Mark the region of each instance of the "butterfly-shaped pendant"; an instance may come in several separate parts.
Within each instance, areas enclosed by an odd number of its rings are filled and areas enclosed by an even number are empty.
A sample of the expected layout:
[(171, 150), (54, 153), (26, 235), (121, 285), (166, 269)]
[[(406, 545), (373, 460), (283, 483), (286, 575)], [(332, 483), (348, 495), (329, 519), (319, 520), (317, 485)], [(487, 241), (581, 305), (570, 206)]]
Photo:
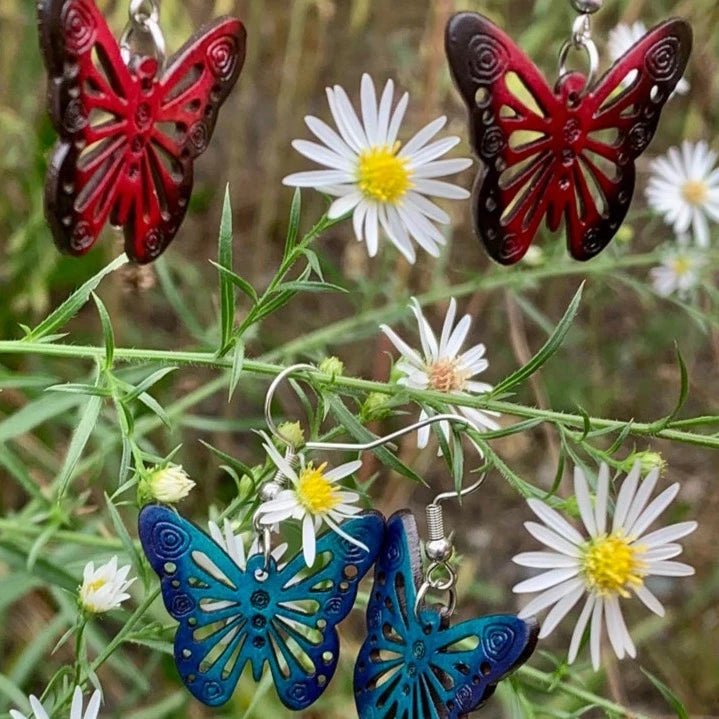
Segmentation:
[(419, 585), (422, 579), (420, 546), (415, 519), (409, 511), (401, 511), (392, 516), (388, 522), (384, 544), (376, 565), (374, 585), (367, 611), (368, 637), (360, 651), (355, 668), (355, 698), (360, 719), (460, 719), (476, 709), (490, 697), (499, 681), (527, 660), (532, 653), (537, 641), (538, 627), (535, 621), (524, 622), (513, 615), (484, 616), (450, 627), (446, 610), (421, 604), (416, 614), (415, 607)]
[(174, 238), (187, 211), (193, 185), (193, 161), (205, 151), (213, 133), (220, 108), (239, 77), (244, 62), (246, 33), (240, 20), (222, 18), (202, 30), (170, 59), (165, 70), (155, 57), (135, 55), (126, 65), (122, 51), (94, 0), (38, 0), (38, 10), (41, 46), (49, 77), (49, 113), (60, 139), (53, 154), (45, 188), (45, 210), (58, 249), (76, 256), (85, 254), (94, 244), (107, 221), (124, 229), (126, 253), (134, 262), (147, 263), (157, 258)]
[(627, 214), (635, 187), (635, 161), (647, 148), (656, 131), (662, 109), (685, 71), (692, 48), (692, 30), (686, 22), (675, 18), (656, 27), (626, 53), (599, 81), (587, 87), (587, 77), (574, 71), (562, 76), (553, 91), (535, 65), (504, 32), (478, 13), (461, 13), (452, 18), (446, 31), (446, 50), (454, 80), (470, 110), (471, 142), (484, 167), (474, 190), (474, 222), (491, 257), (502, 264), (514, 264), (525, 255), (545, 216), (550, 231), (557, 231), (564, 216), (569, 251), (576, 260), (587, 261), (602, 251), (615, 235)]
[(342, 530), (367, 547), (368, 551), (329, 531), (317, 541), (317, 561), (312, 569), (307, 568), (301, 553), (281, 568), (273, 557), (265, 564), (264, 554), (251, 555), (244, 570), (234, 562), (225, 550), (197, 526), (167, 508), (151, 504), (143, 509), (139, 518), (139, 534), (145, 554), (160, 579), (166, 610), (180, 623), (175, 638), (175, 661), (183, 682), (198, 700), (209, 706), (220, 706), (229, 700), (242, 673), (249, 664), (254, 680), (259, 682), (267, 663), (282, 703), (296, 712), (308, 707), (321, 696), (335, 673), (339, 656), (339, 639), (336, 627), (352, 610), (360, 581), (374, 563), (384, 538), (384, 518), (372, 511), (345, 521)]

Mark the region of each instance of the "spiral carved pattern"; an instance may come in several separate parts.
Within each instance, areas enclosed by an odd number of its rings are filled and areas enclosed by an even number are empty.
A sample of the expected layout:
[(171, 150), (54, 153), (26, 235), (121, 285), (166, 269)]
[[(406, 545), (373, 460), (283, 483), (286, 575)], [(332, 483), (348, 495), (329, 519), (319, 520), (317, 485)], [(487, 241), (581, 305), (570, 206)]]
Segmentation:
[(154, 258), (160, 255), (164, 247), (164, 237), (161, 231), (157, 229), (152, 229), (146, 234), (144, 246), (148, 257)]
[(207, 125), (204, 121), (198, 121), (191, 127), (189, 134), (189, 139), (195, 152), (199, 154), (204, 152), (209, 144), (210, 132)]
[(482, 645), (487, 657), (495, 661), (501, 661), (512, 648), (515, 640), (515, 633), (510, 627), (498, 625), (491, 627), (487, 630), (482, 638)]
[(81, 221), (76, 226), (72, 234), (70, 241), (70, 246), (73, 252), (81, 253), (88, 249), (93, 243), (95, 239), (90, 224), (86, 221)]
[(679, 68), (679, 47), (680, 43), (678, 38), (674, 36), (669, 36), (661, 40), (650, 49), (645, 58), (645, 66), (648, 73), (653, 80), (657, 82), (669, 81), (675, 77)]
[(506, 72), (509, 65), (509, 55), (506, 48), (496, 39), (487, 35), (479, 34), (472, 39), (470, 45), (470, 62), (469, 71), (473, 80), (482, 85), (494, 83)]
[(238, 46), (235, 38), (229, 37), (223, 37), (218, 39), (209, 46), (207, 50), (207, 55), (208, 65), (214, 76), (223, 81), (230, 79), (235, 72), (238, 64)]
[(480, 152), (483, 158), (489, 159), (493, 158), (505, 149), (507, 145), (507, 141), (503, 132), (499, 127), (492, 127), (485, 133), (481, 143)]
[(64, 32), (65, 45), (68, 51), (79, 55), (88, 52), (95, 42), (97, 31), (95, 19), (86, 4), (78, 0), (72, 0), (63, 9), (61, 21)]
[(190, 595), (183, 593), (179, 593), (172, 599), (172, 605), (171, 612), (174, 617), (179, 618), (191, 613), (197, 605)]
[(153, 541), (154, 549), (158, 557), (164, 560), (176, 560), (183, 556), (189, 549), (191, 542), (189, 534), (179, 527), (168, 522), (161, 521), (156, 524), (153, 529)]

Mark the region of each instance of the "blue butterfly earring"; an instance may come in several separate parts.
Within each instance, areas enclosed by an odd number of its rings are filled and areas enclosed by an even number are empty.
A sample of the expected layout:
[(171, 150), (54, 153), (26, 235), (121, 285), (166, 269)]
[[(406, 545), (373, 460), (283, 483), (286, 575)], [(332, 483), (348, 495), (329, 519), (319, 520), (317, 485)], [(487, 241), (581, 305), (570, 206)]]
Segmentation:
[[(324, 692), (336, 671), (339, 657), (338, 624), (348, 615), (355, 602), (360, 582), (374, 563), (384, 540), (385, 520), (378, 512), (362, 512), (343, 521), (342, 525), (315, 538), (313, 533), (313, 558), (308, 563), (306, 550), (283, 564), (271, 547), (271, 524), (263, 523), (260, 514), (255, 516), (256, 541), (247, 558), (240, 538), (235, 536), (227, 522), (224, 537), (217, 526), (211, 528), (212, 537), (170, 508), (149, 504), (139, 515), (139, 536), (150, 565), (159, 577), (166, 611), (179, 623), (174, 642), (175, 662), (184, 685), (202, 703), (215, 707), (227, 703), (246, 668), (257, 683), (268, 666), (280, 700), (291, 710), (300, 711), (312, 705)], [(279, 472), (260, 492), (263, 504), (281, 498), (298, 459), (289, 444), (285, 457), (277, 459)], [(275, 436), (283, 439), (268, 413), (277, 382), (271, 386), (266, 403), (268, 426)]]
[[(409, 510), (399, 511), (388, 520), (384, 543), (375, 566), (375, 580), (367, 611), (368, 637), (362, 646), (356, 663), (354, 681), (356, 705), (360, 719), (461, 719), (477, 709), (491, 696), (498, 682), (524, 663), (535, 650), (539, 628), (535, 620), (524, 621), (511, 614), (484, 616), (450, 626), (450, 620), (456, 609), (456, 573), (450, 562), (454, 552), (452, 540), (446, 536), (441, 501), (466, 496), (479, 488), (484, 478), (463, 492), (440, 494), (427, 509), (429, 539), (424, 546), (429, 564), (423, 569), (420, 542), (415, 518)], [(427, 601), (428, 592), (448, 593), (448, 603), (430, 606)], [(454, 421), (468, 422), (464, 418), (449, 416)]]

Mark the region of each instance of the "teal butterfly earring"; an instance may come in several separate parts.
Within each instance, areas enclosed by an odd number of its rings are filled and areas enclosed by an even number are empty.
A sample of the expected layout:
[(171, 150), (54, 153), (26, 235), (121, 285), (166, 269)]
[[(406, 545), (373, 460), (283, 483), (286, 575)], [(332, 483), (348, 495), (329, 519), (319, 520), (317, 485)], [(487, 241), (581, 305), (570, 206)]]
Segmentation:
[[(454, 552), (452, 537), (446, 535), (442, 501), (467, 496), (481, 487), (483, 479), (463, 491), (441, 494), (427, 507), (428, 539), (424, 544), (426, 566), (422, 561), (422, 549), (415, 518), (409, 510), (399, 511), (390, 517), (375, 568), (374, 584), (367, 610), (367, 637), (357, 658), (354, 677), (356, 705), (360, 719), (405, 719), (417, 717), (460, 719), (477, 709), (491, 696), (498, 682), (528, 660), (536, 645), (539, 628), (535, 620), (524, 621), (511, 613), (479, 617), (452, 626), (450, 622), (457, 605), (456, 589), (457, 574), (451, 562)], [(428, 604), (429, 593), (444, 593), (448, 597), (445, 604)], [(468, 425), (466, 418), (450, 415), (441, 419)]]
[[(359, 583), (374, 563), (384, 540), (385, 520), (378, 512), (357, 512), (330, 531), (313, 538), (312, 557), (305, 550), (284, 564), (272, 550), (273, 517), (266, 512), (255, 515), (256, 540), (247, 558), (230, 528), (223, 538), (217, 527), (212, 536), (168, 507), (150, 504), (139, 513), (139, 535), (146, 557), (159, 578), (166, 611), (178, 622), (174, 646), (175, 662), (182, 681), (195, 698), (211, 707), (227, 703), (246, 667), (258, 683), (268, 666), (280, 700), (289, 708), (298, 712), (312, 705), (325, 691), (337, 668), (340, 650), (337, 625), (347, 616), (355, 603)], [(268, 438), (265, 446), (278, 467), (277, 475), (260, 489), (262, 507), (269, 508), (287, 499), (289, 480), (296, 480), (308, 466), (316, 481), (319, 470), (306, 463), (303, 454), (314, 447), (309, 443), (298, 453), (276, 428), (269, 411), (275, 390), (287, 372), (272, 384), (267, 396), (267, 425), (274, 437), (288, 445), (283, 457)]]

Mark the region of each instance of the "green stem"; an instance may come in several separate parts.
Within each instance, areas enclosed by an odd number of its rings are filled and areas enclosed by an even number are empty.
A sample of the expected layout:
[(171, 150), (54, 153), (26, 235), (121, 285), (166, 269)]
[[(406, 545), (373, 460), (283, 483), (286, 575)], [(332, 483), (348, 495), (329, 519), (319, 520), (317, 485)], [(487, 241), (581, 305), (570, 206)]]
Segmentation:
[[(51, 541), (95, 548), (105, 550), (123, 550), (124, 546), (121, 541), (90, 534), (61, 530), (53, 532)], [(34, 525), (27, 522), (17, 522), (6, 519), (0, 519), (0, 532), (7, 533), (11, 538), (19, 535), (33, 537), (39, 537), (45, 530), (42, 526)]]
[(555, 676), (527, 666), (523, 666), (516, 672), (519, 676), (544, 689), (556, 689), (591, 705), (597, 706), (629, 719), (650, 719), (646, 715), (638, 713), (571, 684), (562, 682), (557, 683)]
[[(491, 399), (481, 396), (451, 396), (441, 392), (406, 388), (391, 384), (348, 377), (334, 377), (315, 371), (302, 372), (312, 383), (342, 390), (366, 393), (379, 393), (393, 396), (401, 392), (407, 395), (409, 400), (425, 405), (454, 405), (494, 411), (525, 419), (539, 419), (552, 423), (579, 429), (584, 429), (585, 418), (581, 415), (541, 409), (516, 403)], [(212, 367), (231, 370), (232, 361), (208, 352), (172, 351), (116, 348), (115, 353), (115, 362), (152, 362), (164, 364)], [(28, 354), (94, 360), (102, 359), (105, 349), (99, 347), (36, 343), (24, 341), (0, 341), (0, 354)], [(656, 423), (644, 423), (632, 422), (630, 434), (634, 436), (664, 439), (719, 450), (719, 437), (699, 434), (667, 427), (658, 429)], [(258, 361), (248, 360), (244, 363), (243, 372), (268, 377), (275, 377), (285, 368), (280, 365)], [(589, 417), (591, 430), (607, 429), (619, 432), (627, 425), (628, 421)]]

